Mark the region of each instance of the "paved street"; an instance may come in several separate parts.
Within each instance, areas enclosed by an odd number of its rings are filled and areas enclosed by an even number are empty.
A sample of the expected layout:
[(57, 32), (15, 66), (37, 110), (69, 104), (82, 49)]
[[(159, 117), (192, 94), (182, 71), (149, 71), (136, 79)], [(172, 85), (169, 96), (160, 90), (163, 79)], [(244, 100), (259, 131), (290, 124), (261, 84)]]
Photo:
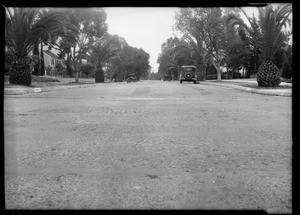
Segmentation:
[(291, 106), (292, 98), (254, 94), (228, 88), (201, 84), (155, 81), (143, 81), (134, 83), (120, 83), (98, 84), (94, 87), (68, 89), (59, 91), (13, 96), (6, 95), (4, 99), (5, 151), (5, 196), (7, 209), (167, 209), (262, 209), (272, 213), (291, 213), (291, 149), (292, 145)]

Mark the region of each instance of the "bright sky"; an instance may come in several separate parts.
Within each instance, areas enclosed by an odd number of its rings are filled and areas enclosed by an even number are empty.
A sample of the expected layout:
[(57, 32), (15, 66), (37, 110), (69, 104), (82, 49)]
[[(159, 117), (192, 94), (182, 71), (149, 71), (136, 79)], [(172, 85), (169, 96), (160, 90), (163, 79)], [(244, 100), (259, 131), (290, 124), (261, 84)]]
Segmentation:
[(173, 33), (172, 28), (174, 22), (175, 11), (179, 9), (175, 8), (167, 7), (149, 7), (145, 8), (141, 7), (120, 7), (122, 8), (114, 7), (106, 7), (105, 10), (107, 14), (108, 32), (111, 34), (117, 34), (125, 39), (129, 45), (137, 48), (141, 48), (150, 55), (150, 64), (153, 68), (152, 71), (157, 73), (158, 69), (158, 64), (156, 63), (158, 55), (161, 51), (161, 47), (162, 43), (166, 42), (169, 37), (174, 37)]

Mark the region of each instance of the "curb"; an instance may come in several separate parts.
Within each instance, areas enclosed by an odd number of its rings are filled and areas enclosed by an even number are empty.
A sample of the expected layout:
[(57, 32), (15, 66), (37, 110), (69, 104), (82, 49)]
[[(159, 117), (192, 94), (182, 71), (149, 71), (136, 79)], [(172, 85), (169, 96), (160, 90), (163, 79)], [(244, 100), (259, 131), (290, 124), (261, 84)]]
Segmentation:
[(213, 85), (215, 86), (226, 87), (236, 89), (247, 92), (251, 93), (255, 93), (264, 95), (281, 96), (285, 96), (289, 97), (292, 96), (292, 89), (257, 89), (246, 87), (241, 86), (232, 84), (222, 83), (221, 84), (217, 83), (201, 82), (201, 84)]
[(17, 88), (4, 88), (4, 95), (19, 95), (35, 93), (48, 92), (62, 90), (66, 89), (79, 88), (84, 88), (89, 87), (96, 86), (96, 84), (82, 84), (80, 85), (75, 85), (71, 86), (65, 85), (57, 86), (43, 87), (27, 88), (23, 87)]

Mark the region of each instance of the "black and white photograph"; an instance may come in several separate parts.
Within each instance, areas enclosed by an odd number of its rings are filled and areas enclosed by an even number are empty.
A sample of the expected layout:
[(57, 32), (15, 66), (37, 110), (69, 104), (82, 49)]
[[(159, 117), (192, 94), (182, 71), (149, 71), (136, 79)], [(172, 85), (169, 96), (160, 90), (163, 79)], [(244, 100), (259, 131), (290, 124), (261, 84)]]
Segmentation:
[(292, 93), (293, 3), (266, 3), (258, 5), (212, 7), (130, 7), (117, 6), (103, 7), (15, 7), (2, 4), (5, 19), (4, 82), (3, 111), (4, 129), (4, 188), (5, 210), (203, 210), (243, 210), (262, 211), (272, 214), (292, 213), (292, 148), (293, 144), (292, 127)]

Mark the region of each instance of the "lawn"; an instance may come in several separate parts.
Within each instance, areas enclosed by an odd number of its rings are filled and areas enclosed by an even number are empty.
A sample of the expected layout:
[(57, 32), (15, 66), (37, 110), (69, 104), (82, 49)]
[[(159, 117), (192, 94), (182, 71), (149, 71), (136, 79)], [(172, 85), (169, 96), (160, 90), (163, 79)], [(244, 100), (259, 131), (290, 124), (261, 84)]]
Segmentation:
[(286, 85), (281, 85), (277, 87), (259, 87), (257, 83), (258, 82), (249, 83), (251, 82), (240, 82), (236, 81), (238, 82), (230, 81), (232, 82), (225, 82), (227, 83), (241, 86), (257, 89), (290, 89), (293, 87)]
[[(95, 83), (95, 79), (91, 78), (87, 79), (88, 78), (79, 78), (79, 83), (75, 83), (75, 77), (69, 78), (65, 78), (46, 76), (36, 76), (32, 75), (32, 80), (31, 87), (43, 87), (50, 86), (65, 85), (84, 84), (91, 84)], [(4, 80), (5, 82), (5, 87), (12, 88), (20, 85), (13, 85), (9, 84), (9, 76), (5, 76)]]

